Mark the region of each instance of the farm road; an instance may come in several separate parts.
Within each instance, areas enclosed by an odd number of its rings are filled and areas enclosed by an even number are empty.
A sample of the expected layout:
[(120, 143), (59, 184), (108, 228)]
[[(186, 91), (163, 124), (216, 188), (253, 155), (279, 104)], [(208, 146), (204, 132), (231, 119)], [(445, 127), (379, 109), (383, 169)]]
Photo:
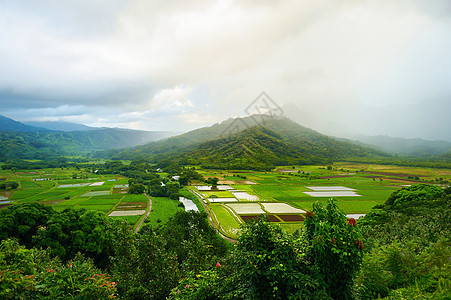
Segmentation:
[(135, 231), (135, 233), (137, 233), (141, 227), (144, 221), (149, 215), (152, 208), (152, 201), (150, 197), (145, 193), (143, 194), (148, 198), (149, 204), (148, 209), (144, 217), (145, 218), (142, 218), (140, 222), (136, 228)]

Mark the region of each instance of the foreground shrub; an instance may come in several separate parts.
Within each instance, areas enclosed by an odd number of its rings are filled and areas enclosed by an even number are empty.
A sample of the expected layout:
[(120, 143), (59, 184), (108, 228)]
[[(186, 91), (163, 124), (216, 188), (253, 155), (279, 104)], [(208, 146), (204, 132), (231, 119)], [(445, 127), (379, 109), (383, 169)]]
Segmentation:
[(68, 262), (63, 264), (57, 259), (51, 259), (48, 252), (44, 250), (31, 249), (27, 249), (23, 246), (19, 245), (17, 241), (11, 240), (3, 240), (0, 246), (0, 299), (7, 299), (106, 299), (116, 297), (116, 283), (94, 266), (92, 260), (86, 259), (80, 254)]
[(360, 267), (363, 255), (363, 244), (356, 224), (356, 220), (352, 218), (348, 220), (344, 213), (340, 211), (334, 201), (330, 199), (325, 208), (321, 203), (317, 202), (313, 204), (313, 211), (306, 214), (305, 224), (309, 246), (308, 254), (308, 258), (315, 270), (320, 283), (326, 290), (328, 295), (334, 299), (349, 299), (353, 298), (353, 279)]

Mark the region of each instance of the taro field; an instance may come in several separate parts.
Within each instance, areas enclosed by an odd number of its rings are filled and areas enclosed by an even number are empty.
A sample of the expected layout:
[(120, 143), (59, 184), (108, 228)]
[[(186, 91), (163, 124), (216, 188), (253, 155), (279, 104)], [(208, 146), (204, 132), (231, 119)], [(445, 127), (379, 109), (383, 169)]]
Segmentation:
[(13, 172), (9, 170), (0, 170), (0, 179), (6, 181), (15, 181), (19, 183), (19, 189), (10, 191), (0, 191), (0, 208), (8, 206), (15, 203), (34, 202), (38, 202), (47, 205), (51, 205), (55, 210), (60, 211), (68, 208), (94, 210), (102, 212), (116, 219), (124, 220), (133, 226), (142, 217), (148, 208), (148, 200), (145, 195), (132, 195), (127, 193), (128, 189), (128, 179), (118, 175), (99, 175), (72, 169), (66, 168), (62, 169), (20, 170)]
[(348, 216), (357, 218), (363, 215), (376, 205), (384, 203), (390, 194), (404, 186), (426, 182), (430, 183), (437, 182), (439, 178), (447, 180), (451, 180), (451, 170), (417, 168), (363, 164), (352, 164), (340, 163), (329, 166), (302, 166), (280, 167), (271, 172), (233, 171), (217, 170), (198, 170), (205, 178), (216, 177), (220, 180), (217, 187), (207, 186), (199, 182), (192, 183), (190, 189), (205, 205), (217, 228), (225, 235), (232, 238), (236, 238), (240, 228), (240, 224), (250, 219), (263, 215), (267, 216), (272, 223), (280, 225), (284, 229), (291, 233), (302, 226), (306, 210), (311, 210), (313, 205), (316, 201), (324, 203), (330, 198), (334, 198), (339, 206)]

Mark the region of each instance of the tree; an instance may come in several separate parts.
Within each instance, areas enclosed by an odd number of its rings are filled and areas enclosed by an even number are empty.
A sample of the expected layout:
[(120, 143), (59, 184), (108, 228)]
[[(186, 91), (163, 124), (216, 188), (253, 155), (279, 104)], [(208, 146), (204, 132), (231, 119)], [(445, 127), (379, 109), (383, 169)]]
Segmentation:
[(338, 208), (333, 199), (329, 199), (326, 208), (319, 202), (313, 203), (313, 212), (307, 212), (306, 217), (305, 224), (309, 246), (308, 256), (310, 261), (315, 267), (317, 273), (317, 277), (325, 288), (328, 294), (334, 299), (349, 299), (353, 298), (353, 280), (361, 265), (363, 254), (363, 245), (358, 228), (356, 225), (356, 220), (352, 218), (348, 219), (344, 213)]
[(212, 184), (210, 185), (216, 186), (218, 183), (219, 179), (216, 177), (211, 177), (206, 180), (204, 181), (208, 184)]
[(241, 234), (231, 256), (230, 261), (227, 266), (230, 270), (229, 280), (231, 287), (228, 292), (246, 299), (269, 299), (312, 298), (317, 286), (318, 281), (313, 277), (307, 262), (302, 258), (301, 251), (302, 245), (290, 236), (285, 235), (279, 226), (273, 226), (266, 218), (258, 218), (247, 222), (242, 227)]
[(129, 189), (128, 193), (133, 194), (140, 194), (144, 193), (146, 189), (144, 185), (142, 184), (138, 184), (132, 183), (129, 185)]
[(175, 252), (179, 266), (183, 274), (192, 271), (198, 272), (202, 270), (207, 270), (215, 265), (218, 259), (225, 256), (229, 247), (228, 242), (221, 238), (209, 224), (206, 212), (201, 213), (192, 211), (178, 211), (160, 230), (160, 232), (167, 242), (167, 250)]
[(114, 233), (114, 253), (111, 270), (113, 275), (118, 281), (118, 288), (120, 295), (126, 299), (165, 299), (171, 289), (176, 286), (179, 278), (179, 272), (176, 257), (173, 252), (167, 251), (165, 240), (150, 229), (144, 229), (138, 234), (134, 234), (126, 224), (111, 228)]
[(38, 233), (38, 229), (47, 226), (48, 220), (56, 213), (51, 207), (36, 203), (24, 203), (10, 206), (4, 209), (0, 210), (0, 239), (12, 238), (14, 237), (19, 239), (20, 243), (29, 248), (33, 246), (32, 239)]

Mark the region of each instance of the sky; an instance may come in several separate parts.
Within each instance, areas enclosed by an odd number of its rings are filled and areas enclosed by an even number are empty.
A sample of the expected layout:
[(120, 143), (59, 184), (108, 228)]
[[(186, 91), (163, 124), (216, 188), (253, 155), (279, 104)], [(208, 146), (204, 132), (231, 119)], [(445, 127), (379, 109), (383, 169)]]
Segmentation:
[(361, 133), (451, 140), (451, 122), (448, 114), (451, 110), (451, 0), (323, 0), (285, 1), (254, 0), (228, 1), (206, 0), (181, 1), (177, 0), (0, 0), (0, 114), (21, 121), (63, 121), (81, 123), (87, 125), (152, 130), (186, 131), (247, 114), (246, 109), (263, 91), (279, 106), (291, 104), (324, 123), (333, 124)]

